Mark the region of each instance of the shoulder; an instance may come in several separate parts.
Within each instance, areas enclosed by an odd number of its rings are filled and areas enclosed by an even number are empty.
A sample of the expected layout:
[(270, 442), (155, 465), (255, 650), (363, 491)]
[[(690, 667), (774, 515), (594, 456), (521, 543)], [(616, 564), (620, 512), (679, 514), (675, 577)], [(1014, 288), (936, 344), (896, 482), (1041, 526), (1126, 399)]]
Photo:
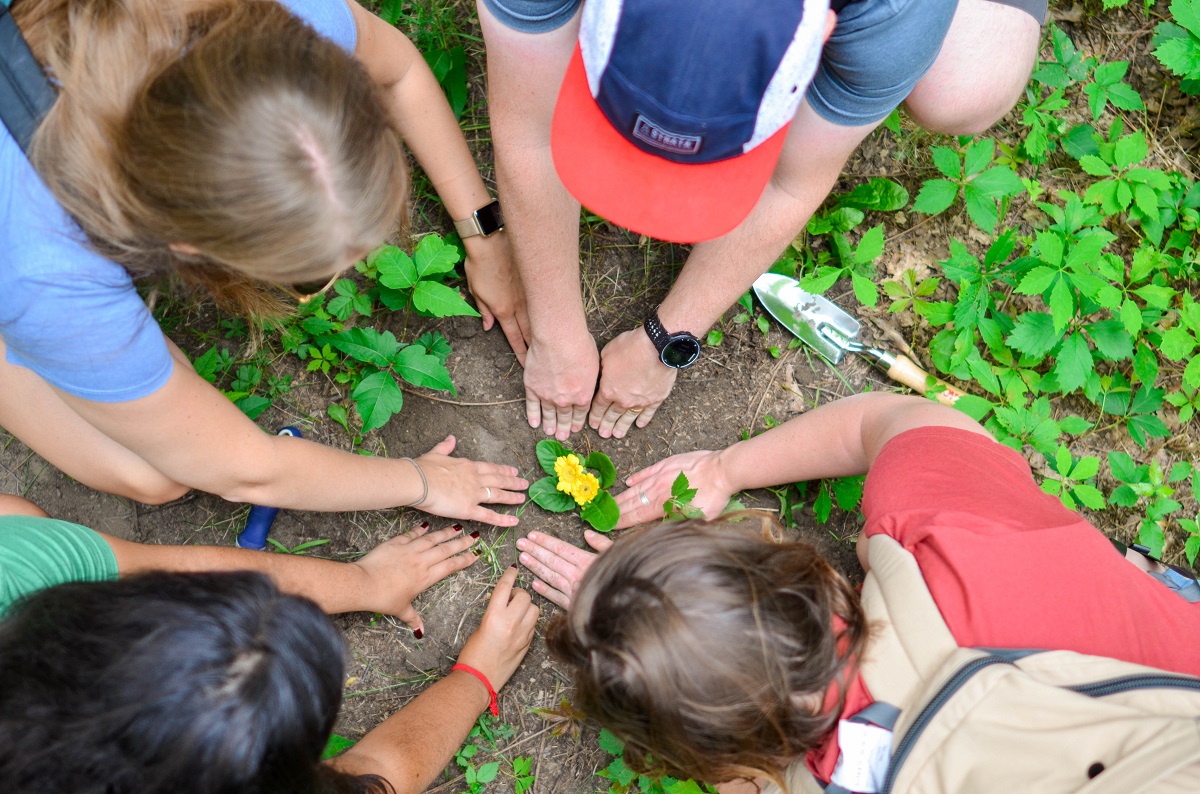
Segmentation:
[(69, 581), (102, 581), (117, 578), (116, 560), (110, 547), (98, 533), (80, 525), (49, 518), (10, 515), (0, 517), (0, 613), (6, 612), (18, 600), (39, 590)]

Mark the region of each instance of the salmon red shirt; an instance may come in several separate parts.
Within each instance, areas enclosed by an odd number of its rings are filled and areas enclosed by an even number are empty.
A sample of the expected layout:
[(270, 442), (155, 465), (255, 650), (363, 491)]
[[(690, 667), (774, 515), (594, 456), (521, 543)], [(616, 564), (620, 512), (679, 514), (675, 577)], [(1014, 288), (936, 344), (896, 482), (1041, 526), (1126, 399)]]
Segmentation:
[[(866, 535), (888, 534), (913, 554), (943, 618), (960, 646), (1065, 650), (1109, 657), (1200, 677), (1200, 604), (1190, 604), (1130, 563), (1085, 519), (1039, 489), (1025, 460), (1015, 451), (978, 434), (954, 428), (926, 427), (899, 434), (883, 448), (866, 479), (863, 504)], [(806, 758), (809, 769), (820, 779), (828, 782), (837, 760), (836, 730)], [(843, 716), (849, 717), (873, 701), (860, 676), (849, 684)]]

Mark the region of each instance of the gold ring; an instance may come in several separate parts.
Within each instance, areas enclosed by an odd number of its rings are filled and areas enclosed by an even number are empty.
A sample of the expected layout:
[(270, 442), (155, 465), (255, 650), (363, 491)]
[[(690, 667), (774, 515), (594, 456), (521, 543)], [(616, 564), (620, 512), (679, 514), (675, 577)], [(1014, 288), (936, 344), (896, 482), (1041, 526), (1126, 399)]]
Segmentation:
[(627, 409), (627, 412), (633, 414), (637, 415), (642, 413), (646, 409), (642, 408), (638, 408), (634, 409)]

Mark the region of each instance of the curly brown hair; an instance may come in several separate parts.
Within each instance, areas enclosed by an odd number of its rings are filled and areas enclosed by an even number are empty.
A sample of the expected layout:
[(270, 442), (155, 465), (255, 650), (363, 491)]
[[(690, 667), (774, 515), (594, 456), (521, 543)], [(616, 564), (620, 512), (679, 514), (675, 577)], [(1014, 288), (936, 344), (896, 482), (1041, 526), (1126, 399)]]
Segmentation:
[(843, 686), (837, 686), (839, 708), (822, 708), (831, 685), (843, 680), (866, 642), (867, 623), (855, 589), (808, 544), (780, 540), (775, 520), (736, 514), (710, 522), (696, 520), (638, 528), (598, 558), (582, 582), (568, 614), (552, 624), (546, 641), (553, 654), (573, 668), (576, 702), (583, 711), (625, 741), (625, 763), (643, 772), (696, 778), (716, 783), (738, 778), (770, 777), (778, 781), (787, 766), (821, 741), (837, 722)]

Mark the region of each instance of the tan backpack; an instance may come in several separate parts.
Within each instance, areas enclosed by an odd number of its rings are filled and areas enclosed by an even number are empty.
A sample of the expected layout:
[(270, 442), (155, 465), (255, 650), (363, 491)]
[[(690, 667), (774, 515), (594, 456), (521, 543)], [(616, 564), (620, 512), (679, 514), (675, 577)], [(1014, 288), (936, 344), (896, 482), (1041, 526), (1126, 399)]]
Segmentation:
[[(890, 760), (879, 792), (913, 794), (987, 794), (991, 792), (1118, 794), (1141, 792), (1200, 793), (1200, 679), (1139, 665), (1066, 651), (1013, 651), (959, 648), (941, 616), (912, 555), (888, 536), (873, 536), (868, 547), (870, 568), (861, 597), (872, 630), (861, 670), (871, 694), (881, 703), (855, 719), (894, 729)], [(792, 794), (820, 790), (811, 775), (788, 774)], [(1179, 641), (1194, 643), (1200, 655), (1200, 637), (1180, 637)], [(833, 784), (825, 793), (847, 791)]]

